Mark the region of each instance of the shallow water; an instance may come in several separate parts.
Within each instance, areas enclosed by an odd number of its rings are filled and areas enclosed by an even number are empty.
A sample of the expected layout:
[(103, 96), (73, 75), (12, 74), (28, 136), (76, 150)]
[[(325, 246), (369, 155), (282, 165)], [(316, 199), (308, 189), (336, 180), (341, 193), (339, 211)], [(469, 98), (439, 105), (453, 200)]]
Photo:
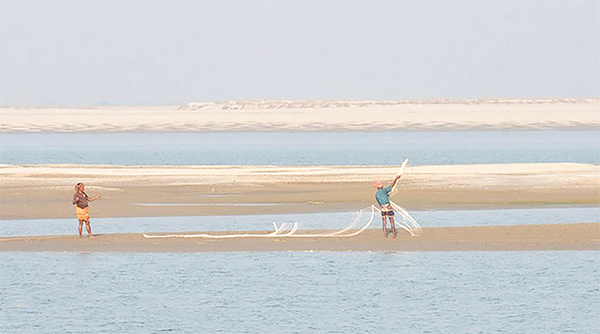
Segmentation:
[(0, 331), (4, 333), (263, 333), (597, 333), (600, 326), (600, 252), (563, 251), (559, 252), (304, 252), (151, 254), (57, 253), (0, 253)]
[(357, 132), (215, 133), (56, 133), (0, 134), (0, 164), (101, 164), (124, 165), (399, 165), (405, 156), (410, 157), (412, 165), (476, 164), (485, 163), (536, 163), (549, 162), (600, 163), (600, 131), (473, 131)]
[[(370, 210), (365, 210), (361, 213), (355, 212), (317, 213), (309, 214), (225, 216), (173, 217), (92, 218), (92, 230), (94, 234), (125, 233), (186, 232), (197, 231), (241, 231), (274, 230), (273, 223), (277, 224), (299, 222), (300, 229), (343, 229), (355, 220), (359, 228), (366, 224), (370, 217)], [(549, 224), (583, 222), (600, 222), (600, 207), (572, 208), (545, 208), (486, 210), (435, 210), (410, 212), (411, 216), (423, 227), (486, 226), (497, 225)], [(0, 236), (67, 235), (76, 233), (77, 223), (76, 218), (66, 219), (6, 220), (0, 220)], [(377, 214), (370, 228), (380, 228), (379, 216)]]

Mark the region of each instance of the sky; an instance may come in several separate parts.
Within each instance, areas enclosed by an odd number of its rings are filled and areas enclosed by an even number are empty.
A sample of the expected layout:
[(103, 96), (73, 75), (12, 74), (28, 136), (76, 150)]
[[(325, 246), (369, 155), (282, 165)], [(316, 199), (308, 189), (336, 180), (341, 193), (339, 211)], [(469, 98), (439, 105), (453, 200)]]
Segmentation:
[(189, 102), (270, 99), (292, 100), (315, 99), (382, 100), (427, 99), (533, 98), (600, 98), (600, 0), (480, 1), (475, 0), (321, 1), (275, 0), (270, 1), (88, 0), (0, 0), (0, 106), (180, 105)]

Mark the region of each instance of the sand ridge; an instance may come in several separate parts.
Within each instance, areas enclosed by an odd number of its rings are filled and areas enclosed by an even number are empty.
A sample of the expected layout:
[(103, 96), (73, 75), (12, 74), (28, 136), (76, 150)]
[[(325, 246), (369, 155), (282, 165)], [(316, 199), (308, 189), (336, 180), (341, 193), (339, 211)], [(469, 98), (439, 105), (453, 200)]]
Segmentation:
[(358, 131), (403, 130), (528, 129), (597, 129), (600, 125), (600, 99), (570, 99), (536, 100), (526, 99), (514, 100), (490, 99), (486, 100), (379, 101), (234, 101), (203, 103), (189, 103), (183, 106), (145, 107), (84, 107), (70, 108), (0, 107), (0, 132), (81, 132), (100, 131), (105, 132), (228, 131)]

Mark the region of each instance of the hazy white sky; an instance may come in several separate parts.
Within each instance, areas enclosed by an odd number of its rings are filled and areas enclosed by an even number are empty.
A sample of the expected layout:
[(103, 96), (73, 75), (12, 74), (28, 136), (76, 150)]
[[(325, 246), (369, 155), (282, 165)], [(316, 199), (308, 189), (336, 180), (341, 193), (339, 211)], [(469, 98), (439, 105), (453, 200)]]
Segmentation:
[(358, 1), (191, 1), (92, 0), (60, 1), (0, 0), (0, 105), (54, 106), (109, 105), (170, 105), (196, 101), (214, 101), (252, 99), (388, 99), (525, 97), (544, 98), (600, 96), (600, 0), (522, 1), (458, 1), (454, 0)]

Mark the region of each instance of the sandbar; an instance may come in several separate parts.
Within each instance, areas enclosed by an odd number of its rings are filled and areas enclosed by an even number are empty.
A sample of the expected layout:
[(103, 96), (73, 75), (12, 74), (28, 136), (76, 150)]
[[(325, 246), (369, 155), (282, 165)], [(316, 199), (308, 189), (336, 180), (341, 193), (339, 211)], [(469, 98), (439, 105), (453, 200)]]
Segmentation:
[[(424, 228), (421, 236), (414, 237), (400, 230), (396, 238), (384, 237), (380, 229), (370, 229), (356, 236), (343, 238), (288, 238), (284, 237), (262, 238), (209, 239), (203, 238), (179, 238), (149, 239), (140, 234), (113, 234), (99, 235), (92, 239), (75, 236), (41, 236), (4, 238), (0, 239), (0, 251), (7, 252), (131, 252), (135, 253), (186, 252), (292, 251), (495, 251), (600, 250), (600, 223), (575, 223), (565, 224), (460, 227), (440, 228)], [(328, 231), (301, 231), (297, 234), (323, 233)], [(212, 232), (212, 234), (235, 234), (244, 232)], [(250, 233), (269, 233), (266, 231)]]
[[(90, 204), (92, 220), (99, 217), (146, 217), (268, 214), (357, 211), (374, 204), (373, 182), (379, 180), (390, 181), (399, 169), (393, 166), (109, 166), (87, 165), (0, 165), (0, 219), (29, 219), (74, 218), (74, 209), (72, 204), (73, 184), (84, 181), (88, 195), (100, 194), (103, 198)], [(600, 165), (565, 163), (533, 163), (522, 164), (408, 166), (398, 186), (398, 193), (392, 197), (394, 201), (409, 210), (442, 209), (466, 209), (595, 206), (600, 206)]]

